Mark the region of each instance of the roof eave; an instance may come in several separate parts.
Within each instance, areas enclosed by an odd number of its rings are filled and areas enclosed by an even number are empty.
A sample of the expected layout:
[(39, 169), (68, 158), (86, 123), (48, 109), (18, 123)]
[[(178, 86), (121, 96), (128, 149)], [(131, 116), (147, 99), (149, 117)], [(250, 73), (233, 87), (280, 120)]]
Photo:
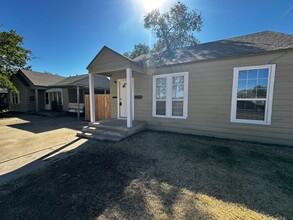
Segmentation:
[(34, 84), (26, 75), (22, 70), (23, 69), (19, 69), (16, 74), (20, 74), (28, 83), (30, 86), (31, 87), (38, 86)]
[(209, 62), (220, 60), (224, 60), (234, 58), (249, 56), (259, 55), (272, 53), (276, 52), (280, 52), (293, 51), (293, 48), (289, 48), (285, 49), (281, 49), (269, 51), (265, 51), (253, 53), (244, 54), (232, 56), (230, 56), (219, 58), (213, 58), (202, 60), (190, 61), (178, 63), (171, 64), (167, 64), (154, 66), (149, 66), (145, 68), (148, 70), (157, 68), (161, 68), (173, 66), (177, 65), (188, 64), (196, 63)]

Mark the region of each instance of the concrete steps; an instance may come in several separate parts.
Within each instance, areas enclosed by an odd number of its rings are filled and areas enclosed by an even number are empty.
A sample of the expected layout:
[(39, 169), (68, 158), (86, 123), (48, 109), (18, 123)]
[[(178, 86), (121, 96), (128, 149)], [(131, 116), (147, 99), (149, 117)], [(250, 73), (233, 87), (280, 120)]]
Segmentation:
[(90, 133), (82, 131), (80, 132), (78, 132), (77, 135), (79, 137), (89, 139), (98, 140), (115, 141), (119, 141), (123, 139), (123, 138), (111, 135), (99, 134)]
[(83, 127), (82, 131), (77, 133), (77, 136), (80, 137), (90, 139), (100, 140), (115, 141), (119, 141), (129, 136), (139, 132), (145, 129), (145, 127), (146, 123), (142, 121), (133, 121), (133, 127), (131, 128), (127, 128), (125, 120), (106, 120), (104, 121), (100, 121), (92, 123), (89, 123), (89, 125)]

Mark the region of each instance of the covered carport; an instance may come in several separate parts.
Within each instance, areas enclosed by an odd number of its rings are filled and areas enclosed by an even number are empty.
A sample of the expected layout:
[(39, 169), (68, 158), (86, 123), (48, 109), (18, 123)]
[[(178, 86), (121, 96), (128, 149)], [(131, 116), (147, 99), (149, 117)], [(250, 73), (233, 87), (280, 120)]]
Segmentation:
[[(58, 89), (56, 88), (62, 89), (63, 93), (62, 96), (63, 98), (62, 103), (63, 107), (63, 111), (67, 111), (69, 112), (76, 113), (79, 120), (81, 112), (82, 113), (84, 113), (85, 102), (84, 97), (85, 95), (89, 94), (89, 84), (88, 77), (87, 73), (82, 75), (70, 76), (59, 82), (55, 83), (55, 84), (50, 86), (51, 88), (47, 91), (54, 89)], [(95, 76), (94, 93), (97, 94), (109, 94), (109, 87), (110, 85), (109, 80), (107, 77), (99, 76)]]

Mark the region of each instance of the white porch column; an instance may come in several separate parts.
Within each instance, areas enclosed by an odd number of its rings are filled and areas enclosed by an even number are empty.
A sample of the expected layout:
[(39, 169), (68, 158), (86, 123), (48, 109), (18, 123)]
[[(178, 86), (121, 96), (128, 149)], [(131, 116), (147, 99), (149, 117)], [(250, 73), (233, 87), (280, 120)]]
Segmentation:
[(132, 127), (132, 104), (133, 100), (132, 87), (132, 69), (128, 68), (126, 69), (127, 91), (127, 127), (130, 128)]
[(78, 84), (76, 90), (77, 88), (77, 111), (78, 121), (80, 118), (80, 91), (79, 86)]
[(39, 105), (38, 94), (38, 90), (39, 89), (35, 88), (35, 103), (36, 107), (35, 105), (36, 111), (37, 112), (39, 112)]
[(89, 74), (89, 85), (90, 101), (90, 122), (95, 122), (95, 98), (94, 89), (95, 91), (94, 84), (94, 74), (90, 73)]

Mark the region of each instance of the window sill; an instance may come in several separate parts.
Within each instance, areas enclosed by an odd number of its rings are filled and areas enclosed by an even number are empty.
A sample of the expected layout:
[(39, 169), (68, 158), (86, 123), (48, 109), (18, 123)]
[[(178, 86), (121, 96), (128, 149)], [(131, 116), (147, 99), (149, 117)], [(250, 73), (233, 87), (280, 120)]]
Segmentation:
[(158, 118), (173, 119), (187, 119), (187, 116), (169, 116), (157, 115), (153, 115), (154, 118)]
[(231, 123), (240, 124), (246, 124), (259, 125), (263, 125), (267, 126), (271, 125), (271, 122), (264, 121), (250, 120), (232, 119), (234, 120), (230, 120)]

